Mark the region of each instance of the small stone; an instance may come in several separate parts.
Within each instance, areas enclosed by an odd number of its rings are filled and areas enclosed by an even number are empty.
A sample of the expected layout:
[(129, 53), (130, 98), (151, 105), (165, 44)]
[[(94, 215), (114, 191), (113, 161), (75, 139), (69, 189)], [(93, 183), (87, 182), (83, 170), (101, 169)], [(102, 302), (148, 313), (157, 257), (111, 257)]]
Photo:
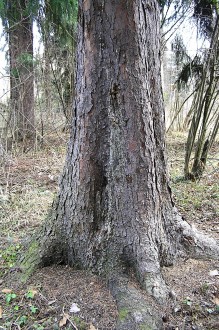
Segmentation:
[(77, 313), (81, 310), (80, 309), (76, 303), (72, 303), (70, 310), (70, 313)]
[(179, 306), (175, 306), (174, 309), (174, 313), (177, 313), (181, 311), (181, 307)]
[(139, 322), (143, 321), (143, 317), (141, 313), (139, 312), (135, 312), (133, 313), (136, 323), (141, 323)]
[(219, 276), (219, 274), (218, 270), (215, 269), (215, 270), (210, 271), (209, 274), (211, 276)]

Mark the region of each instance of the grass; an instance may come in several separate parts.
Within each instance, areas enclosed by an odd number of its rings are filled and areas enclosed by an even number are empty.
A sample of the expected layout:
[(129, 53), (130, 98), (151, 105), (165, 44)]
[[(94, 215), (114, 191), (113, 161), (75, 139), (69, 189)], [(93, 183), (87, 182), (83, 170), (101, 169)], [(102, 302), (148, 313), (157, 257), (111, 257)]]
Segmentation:
[(9, 239), (14, 237), (18, 239), (27, 236), (27, 231), (32, 232), (42, 221), (45, 217), (52, 202), (57, 189), (59, 176), (62, 170), (65, 153), (65, 145), (61, 147), (52, 145), (50, 147), (30, 153), (20, 155), (18, 151), (10, 156), (10, 161), (6, 162), (0, 169), (0, 182), (3, 182), (0, 186), (0, 236), (7, 236)]
[[(0, 221), (2, 233), (5, 233), (13, 235), (18, 231), (28, 227), (29, 229), (38, 225), (42, 220), (47, 212), (48, 208), (52, 201), (54, 196), (54, 192), (49, 190), (45, 187), (34, 187), (29, 184), (22, 188), (24, 190), (10, 191), (7, 193), (0, 196), (1, 199), (0, 214), (1, 219), (5, 219)], [(24, 232), (21, 234), (25, 234)]]
[[(3, 306), (4, 306), (1, 311), (2, 315), (2, 319), (6, 320), (2, 325), (2, 329), (11, 329), (12, 326), (17, 326), (18, 329), (22, 328), (26, 328), (26, 326), (31, 325), (31, 329), (36, 329), (41, 330), (45, 329), (48, 324), (48, 319), (46, 323), (42, 322), (39, 323), (38, 316), (41, 311), (41, 304), (39, 298), (39, 293), (35, 290), (29, 290), (26, 292), (24, 291), (14, 292), (9, 289), (5, 289), (1, 294), (1, 301), (2, 300), (5, 300), (5, 306), (2, 301), (1, 302)], [(30, 296), (30, 292), (32, 292), (32, 296)]]
[(209, 156), (209, 160), (206, 167), (203, 178), (197, 181), (185, 181), (183, 177), (183, 170), (186, 138), (183, 133), (175, 136), (173, 135), (167, 139), (168, 143), (168, 162), (171, 181), (171, 186), (175, 202), (181, 213), (188, 222), (193, 223), (197, 226), (199, 226), (201, 230), (205, 230), (208, 224), (213, 225), (212, 230), (218, 231), (219, 227), (218, 219), (219, 215), (219, 186), (218, 182), (219, 176), (218, 162), (219, 158), (219, 145), (216, 141)]
[[(0, 170), (0, 181), (2, 184), (0, 187), (0, 284), (8, 272), (16, 271), (16, 262), (22, 253), (26, 241), (40, 225), (46, 216), (57, 190), (59, 176), (62, 170), (65, 153), (65, 145), (60, 146), (60, 141), (56, 140), (56, 142), (51, 145), (39, 150), (25, 154), (18, 150), (14, 150), (10, 156), (9, 162), (4, 163)], [(53, 321), (49, 317), (42, 321), (42, 315), (47, 307), (39, 290), (35, 292), (26, 286), (26, 290), (16, 291), (10, 288), (14, 286), (12, 282), (11, 287), (5, 288), (0, 292), (0, 329), (34, 329), (41, 330), (48, 329), (53, 329)]]

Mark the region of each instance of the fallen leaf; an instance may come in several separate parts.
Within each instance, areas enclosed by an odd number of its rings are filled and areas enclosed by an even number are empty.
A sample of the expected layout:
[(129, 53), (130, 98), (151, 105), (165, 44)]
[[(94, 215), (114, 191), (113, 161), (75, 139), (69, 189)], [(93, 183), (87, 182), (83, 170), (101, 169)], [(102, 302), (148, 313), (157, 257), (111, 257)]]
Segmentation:
[(0, 319), (2, 319), (3, 309), (2, 311), (2, 306), (0, 306)]
[(96, 330), (96, 329), (91, 323), (89, 329), (90, 330)]
[(65, 313), (63, 314), (63, 318), (60, 320), (59, 325), (61, 327), (65, 326), (69, 318), (69, 315)]
[(48, 177), (51, 181), (54, 181), (54, 176), (49, 174)]
[(215, 297), (212, 301), (218, 306), (219, 306), (219, 298)]
[(219, 274), (218, 270), (213, 270), (209, 272), (209, 275), (212, 276), (219, 276)]
[(37, 294), (38, 294), (38, 291), (34, 289), (31, 290), (33, 297)]
[(77, 305), (76, 303), (72, 303), (70, 310), (70, 313), (77, 313), (81, 310), (80, 309)]
[(6, 288), (2, 290), (2, 294), (3, 293), (7, 294), (12, 292), (12, 290), (7, 288)]

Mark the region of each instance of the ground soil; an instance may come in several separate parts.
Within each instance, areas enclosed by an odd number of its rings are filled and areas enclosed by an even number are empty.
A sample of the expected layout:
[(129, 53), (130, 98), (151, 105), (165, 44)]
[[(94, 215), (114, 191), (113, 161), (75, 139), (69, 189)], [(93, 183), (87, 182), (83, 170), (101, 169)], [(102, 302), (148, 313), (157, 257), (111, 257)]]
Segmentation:
[[(13, 281), (13, 274), (19, 272), (15, 262), (22, 254), (30, 237), (43, 221), (57, 191), (59, 176), (64, 162), (67, 136), (62, 133), (61, 138), (53, 135), (42, 148), (24, 153), (14, 150), (5, 157), (0, 169), (0, 329), (27, 329), (50, 330), (55, 329), (106, 330), (115, 328), (116, 319), (118, 315), (115, 303), (103, 281), (92, 274), (61, 265), (44, 268), (39, 270), (23, 285)], [(163, 329), (187, 329), (202, 330), (219, 329), (219, 266), (217, 262), (206, 260), (194, 260), (188, 259), (173, 266), (163, 269), (163, 275), (171, 291), (169, 299), (165, 305), (159, 306), (163, 317)], [(172, 189), (175, 201), (183, 217), (190, 223), (214, 238), (219, 239), (219, 172), (218, 168), (219, 154), (219, 144), (215, 144), (210, 156), (206, 171), (203, 178), (196, 182), (183, 181), (183, 161), (185, 145), (185, 138), (183, 134), (175, 134), (168, 137), (168, 163)]]

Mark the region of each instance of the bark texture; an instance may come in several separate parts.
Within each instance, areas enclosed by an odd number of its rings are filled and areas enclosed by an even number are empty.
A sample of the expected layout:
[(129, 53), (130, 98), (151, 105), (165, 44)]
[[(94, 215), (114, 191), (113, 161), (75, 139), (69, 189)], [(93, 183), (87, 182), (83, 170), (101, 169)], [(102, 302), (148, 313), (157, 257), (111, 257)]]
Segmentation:
[(32, 20), (30, 13), (27, 13), (27, 8), (29, 5), (29, 0), (18, 0), (20, 1), (10, 0), (8, 8), (9, 26), (9, 45), (10, 67), (10, 96), (12, 112), (13, 124), (16, 139), (21, 140), (35, 136), (34, 113), (34, 87), (33, 64), (33, 43)]
[(68, 148), (66, 163), (60, 186), (59, 194), (37, 243), (40, 253), (30, 258), (31, 262), (42, 266), (57, 262), (90, 269), (108, 278), (111, 289), (117, 301), (119, 310), (126, 310), (126, 317), (119, 319), (117, 329), (161, 329), (157, 314), (151, 313), (149, 307), (137, 289), (124, 282), (124, 276), (133, 270), (142, 286), (151, 295), (159, 299), (168, 293), (160, 272), (160, 266), (172, 264), (177, 257), (185, 256), (187, 250), (193, 255), (202, 255), (202, 243), (198, 247), (199, 236), (194, 234), (188, 224), (182, 220), (173, 204), (167, 180), (164, 139), (164, 110), (161, 87), (160, 71), (159, 8), (156, 0), (122, 0), (118, 1), (108, 0), (79, 1), (79, 20), (76, 81), (76, 97), (74, 126)]
[(152, 291), (160, 290), (154, 285), (154, 277), (159, 276), (161, 264), (171, 264), (177, 253), (178, 243), (175, 227), (176, 213), (171, 198), (167, 180), (164, 150), (164, 112), (161, 88), (159, 42), (159, 13), (157, 1), (84, 1), (80, 3), (79, 10), (80, 19), (78, 37), (76, 102), (75, 113), (75, 126), (69, 146), (67, 159), (56, 207), (56, 220), (60, 230), (59, 236), (62, 243), (64, 262), (89, 268), (100, 274), (116, 269), (121, 271), (133, 266), (142, 284)]

